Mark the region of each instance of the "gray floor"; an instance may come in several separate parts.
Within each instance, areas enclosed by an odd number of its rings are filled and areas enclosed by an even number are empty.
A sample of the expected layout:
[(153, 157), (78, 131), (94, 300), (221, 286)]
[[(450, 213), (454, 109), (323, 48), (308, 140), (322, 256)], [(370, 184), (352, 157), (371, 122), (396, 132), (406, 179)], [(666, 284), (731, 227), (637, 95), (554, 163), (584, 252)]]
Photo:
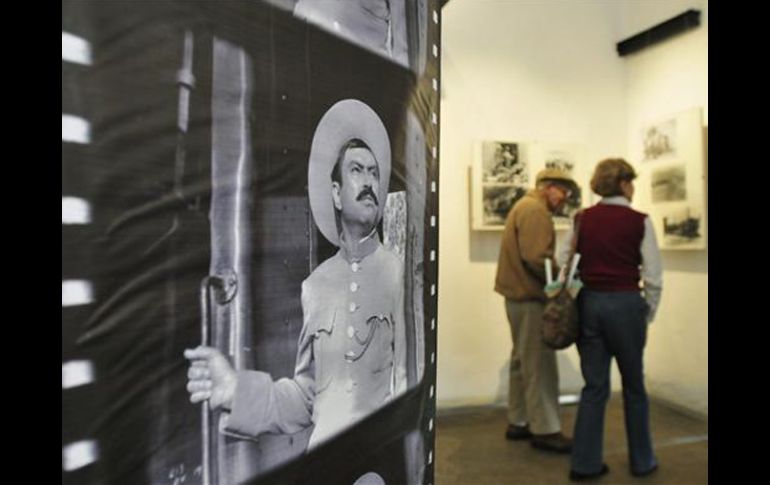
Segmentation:
[[(568, 483), (569, 455), (558, 455), (532, 449), (528, 442), (510, 442), (503, 437), (506, 424), (505, 409), (500, 406), (440, 412), (437, 419), (435, 485), (498, 484), (553, 484)], [(621, 395), (613, 395), (607, 407), (604, 440), (605, 461), (611, 472), (595, 482), (607, 484), (708, 484), (708, 422), (688, 415), (652, 401), (650, 414), (653, 442), (660, 465), (657, 473), (645, 478), (636, 478), (629, 474)], [(571, 437), (577, 408), (576, 404), (562, 407), (564, 433)]]

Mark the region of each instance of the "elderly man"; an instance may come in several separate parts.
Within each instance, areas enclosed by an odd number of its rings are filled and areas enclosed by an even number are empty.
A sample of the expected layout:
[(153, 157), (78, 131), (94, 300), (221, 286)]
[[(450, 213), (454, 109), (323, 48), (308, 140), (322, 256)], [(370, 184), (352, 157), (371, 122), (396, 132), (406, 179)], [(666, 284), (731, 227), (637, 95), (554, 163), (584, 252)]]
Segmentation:
[(495, 291), (504, 296), (507, 315), (512, 333), (513, 348), (510, 361), (507, 438), (511, 440), (531, 439), (531, 445), (539, 449), (567, 454), (571, 449), (571, 441), (562, 434), (558, 405), (558, 374), (555, 353), (542, 342), (540, 329), (546, 297), (543, 289), (546, 283), (544, 264), (547, 259), (553, 261), (554, 256), (555, 236), (551, 215), (561, 207), (576, 185), (566, 172), (551, 168), (540, 171), (536, 179), (536, 187), (519, 200), (507, 215), (497, 269)]
[(184, 351), (190, 361), (188, 389), (192, 403), (209, 400), (211, 408), (229, 412), (224, 432), (237, 436), (254, 438), (264, 433), (294, 433), (314, 424), (308, 447), (312, 448), (378, 409), (406, 389), (406, 375), (403, 265), (398, 257), (384, 248), (380, 241), (376, 226), (382, 217), (390, 175), (390, 144), (386, 130), (376, 113), (358, 100), (343, 100), (331, 107), (320, 121), (313, 140), (308, 173), (310, 205), (315, 222), (324, 236), (340, 248), (336, 254), (318, 266), (302, 284), (303, 327), (300, 334), (294, 376), (275, 381), (265, 372), (248, 370), (235, 371), (224, 356), (215, 348), (203, 347)]

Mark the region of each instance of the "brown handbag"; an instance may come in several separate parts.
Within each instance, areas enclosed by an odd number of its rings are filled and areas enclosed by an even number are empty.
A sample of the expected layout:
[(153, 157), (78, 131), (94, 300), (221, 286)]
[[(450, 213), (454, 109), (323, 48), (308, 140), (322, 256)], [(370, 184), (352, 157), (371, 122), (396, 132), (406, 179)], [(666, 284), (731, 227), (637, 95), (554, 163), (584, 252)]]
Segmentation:
[[(579, 333), (579, 324), (577, 303), (568, 289), (568, 282), (564, 283), (558, 293), (548, 299), (543, 312), (541, 329), (543, 342), (549, 347), (555, 350), (561, 350), (567, 348), (577, 341)], [(571, 243), (571, 251), (567, 264), (567, 268), (571, 267), (576, 252), (579, 229), (579, 213), (575, 218), (575, 229)]]

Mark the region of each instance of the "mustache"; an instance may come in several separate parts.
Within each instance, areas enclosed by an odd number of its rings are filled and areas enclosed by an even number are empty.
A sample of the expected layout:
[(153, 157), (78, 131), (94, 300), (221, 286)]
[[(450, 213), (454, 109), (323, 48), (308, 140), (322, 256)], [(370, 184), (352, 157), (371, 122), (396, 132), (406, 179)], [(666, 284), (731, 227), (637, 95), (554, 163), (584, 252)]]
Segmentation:
[(373, 200), (375, 204), (375, 205), (379, 206), (379, 202), (377, 196), (371, 188), (367, 186), (360, 192), (356, 198), (357, 201), (359, 201), (366, 197), (366, 196), (370, 196)]

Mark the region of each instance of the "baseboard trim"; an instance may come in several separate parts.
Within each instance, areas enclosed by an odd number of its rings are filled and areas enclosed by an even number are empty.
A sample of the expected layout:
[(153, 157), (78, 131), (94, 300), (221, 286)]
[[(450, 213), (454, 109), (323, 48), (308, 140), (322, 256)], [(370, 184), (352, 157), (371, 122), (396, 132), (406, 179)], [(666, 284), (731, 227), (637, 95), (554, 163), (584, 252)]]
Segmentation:
[[(437, 416), (441, 416), (476, 413), (494, 409), (507, 407), (507, 403), (503, 402), (497, 402), (489, 403), (466, 401), (461, 402), (456, 401), (438, 405), (436, 412)], [(664, 407), (697, 420), (708, 422), (708, 414), (704, 413), (655, 395), (648, 395), (648, 399), (656, 404)], [(576, 405), (579, 403), (579, 394), (562, 394), (559, 398), (559, 404), (563, 406)], [(618, 391), (612, 393), (612, 397), (622, 399), (621, 393)]]
[(708, 422), (708, 414), (691, 408), (662, 397), (648, 394), (648, 399), (656, 404), (694, 419), (706, 422)]
[(479, 413), (495, 409), (506, 408), (507, 403), (499, 403), (473, 404), (447, 404), (437, 407), (436, 414), (438, 416), (444, 416), (464, 414), (472, 414)]
[[(463, 414), (469, 414), (494, 409), (507, 407), (507, 402), (502, 401), (496, 402), (487, 402), (469, 401), (459, 401), (439, 403), (437, 407), (437, 415), (441, 416)], [(576, 405), (579, 401), (579, 394), (570, 394), (563, 394), (559, 396), (559, 404), (565, 406)]]

